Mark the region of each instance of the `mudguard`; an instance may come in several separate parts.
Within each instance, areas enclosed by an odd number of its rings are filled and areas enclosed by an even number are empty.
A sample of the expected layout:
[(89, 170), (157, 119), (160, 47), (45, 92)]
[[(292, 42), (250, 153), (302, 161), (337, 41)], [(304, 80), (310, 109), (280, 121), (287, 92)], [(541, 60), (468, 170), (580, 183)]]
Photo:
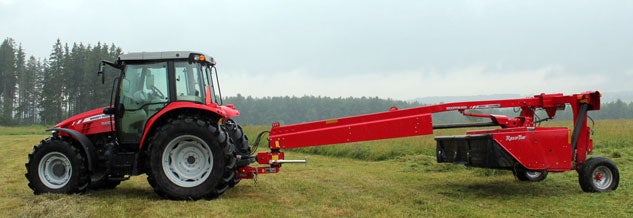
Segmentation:
[(80, 143), (83, 148), (87, 161), (88, 165), (88, 169), (91, 173), (94, 169), (93, 160), (96, 160), (96, 149), (93, 143), (86, 136), (79, 132), (71, 129), (63, 128), (52, 128), (54, 129), (49, 129), (45, 131), (55, 131), (62, 132), (69, 135)]

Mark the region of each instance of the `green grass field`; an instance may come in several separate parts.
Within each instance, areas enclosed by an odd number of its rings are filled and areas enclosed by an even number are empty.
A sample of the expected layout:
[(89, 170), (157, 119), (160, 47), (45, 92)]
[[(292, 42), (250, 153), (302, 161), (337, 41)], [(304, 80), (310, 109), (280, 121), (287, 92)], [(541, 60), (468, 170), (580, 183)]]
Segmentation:
[[(0, 127), (0, 145), (5, 158), (0, 158), (0, 217), (32, 217), (55, 216), (71, 217), (172, 216), (201, 217), (217, 216), (226, 217), (333, 217), (337, 216), (352, 217), (376, 216), (381, 217), (492, 217), (543, 217), (588, 217), (592, 216), (633, 217), (633, 192), (631, 188), (633, 156), (633, 120), (597, 120), (595, 127), (595, 149), (593, 155), (606, 156), (613, 159), (620, 169), (621, 178), (618, 190), (607, 193), (583, 193), (578, 184), (576, 172), (551, 173), (545, 181), (537, 183), (517, 182), (510, 171), (504, 171), (469, 168), (459, 165), (435, 163), (433, 136), (428, 136), (311, 148), (286, 153), (287, 159), (308, 159), (308, 164), (284, 165), (279, 175), (261, 175), (257, 183), (246, 179), (216, 200), (208, 201), (179, 202), (161, 199), (154, 193), (143, 175), (124, 182), (114, 190), (100, 191), (90, 191), (83, 195), (57, 195), (49, 194), (34, 196), (27, 186), (24, 163), (33, 146), (46, 136), (41, 126), (14, 128)], [(268, 127), (247, 127), (246, 131), (253, 140), (257, 132)], [(435, 135), (463, 134), (464, 130), (437, 131)], [(554, 123), (548, 125), (569, 125), (566, 123)]]

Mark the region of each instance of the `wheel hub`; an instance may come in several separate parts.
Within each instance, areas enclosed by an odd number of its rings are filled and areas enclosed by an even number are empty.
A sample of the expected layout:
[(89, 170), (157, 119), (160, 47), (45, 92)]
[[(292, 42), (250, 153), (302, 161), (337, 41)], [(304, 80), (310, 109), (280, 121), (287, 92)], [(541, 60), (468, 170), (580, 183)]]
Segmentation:
[(598, 181), (601, 180), (602, 180), (603, 177), (601, 173), (597, 173), (594, 178), (594, 179)]
[(213, 156), (210, 147), (205, 141), (198, 137), (191, 135), (183, 135), (173, 139), (165, 148), (162, 156), (163, 170), (170, 181), (179, 186), (184, 187), (193, 187), (202, 184), (210, 175), (213, 168)]
[(532, 178), (536, 178), (542, 175), (542, 172), (536, 171), (527, 171), (526, 174), (527, 176)]
[(72, 173), (72, 166), (70, 161), (67, 156), (59, 152), (52, 152), (45, 154), (39, 163), (38, 168), (38, 175), (43, 184), (48, 187), (52, 189), (58, 189), (63, 187), (70, 181)]
[(613, 175), (611, 169), (605, 166), (600, 166), (594, 169), (593, 176), (594, 180), (593, 182), (595, 186), (596, 187), (600, 189), (605, 189), (612, 185), (613, 179)]
[(52, 168), (52, 172), (54, 176), (61, 177), (64, 175), (65, 171), (65, 166), (62, 164), (55, 164)]
[(196, 159), (193, 155), (191, 157), (190, 155), (187, 159), (187, 163), (190, 164), (190, 165), (195, 163)]

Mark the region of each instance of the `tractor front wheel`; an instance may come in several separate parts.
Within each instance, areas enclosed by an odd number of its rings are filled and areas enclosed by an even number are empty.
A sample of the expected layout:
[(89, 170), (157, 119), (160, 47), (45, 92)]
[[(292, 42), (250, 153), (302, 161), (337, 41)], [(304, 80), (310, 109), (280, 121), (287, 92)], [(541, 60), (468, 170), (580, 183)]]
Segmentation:
[(579, 183), (583, 191), (588, 192), (604, 192), (614, 190), (616, 190), (619, 184), (619, 171), (617, 167), (613, 161), (607, 158), (603, 157), (593, 157), (588, 159), (582, 164), (578, 170), (579, 178)]
[(234, 172), (226, 169), (233, 169), (235, 165), (235, 157), (233, 153), (232, 145), (228, 144), (226, 134), (210, 122), (197, 117), (179, 116), (178, 118), (169, 120), (166, 124), (160, 127), (150, 141), (149, 162), (148, 181), (154, 189), (156, 193), (163, 197), (176, 200), (195, 200), (203, 198), (210, 199), (216, 198), (228, 188), (228, 181), (234, 177)]
[(35, 146), (32, 152), (28, 157), (28, 161), (25, 165), (28, 172), (25, 175), (29, 182), (28, 186), (34, 191), (34, 194), (51, 193), (60, 193), (67, 194), (84, 193), (89, 183), (89, 177), (84, 158), (79, 150), (67, 141), (50, 138), (42, 141), (40, 145)]

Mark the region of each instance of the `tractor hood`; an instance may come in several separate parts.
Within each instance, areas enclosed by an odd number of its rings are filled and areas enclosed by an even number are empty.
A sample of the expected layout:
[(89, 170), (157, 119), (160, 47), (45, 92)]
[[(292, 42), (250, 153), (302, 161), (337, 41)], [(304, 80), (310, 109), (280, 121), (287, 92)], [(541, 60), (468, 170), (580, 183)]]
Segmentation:
[(71, 117), (55, 125), (55, 128), (63, 128), (72, 129), (82, 133), (85, 135), (93, 134), (111, 131), (111, 125), (112, 123), (110, 119), (111, 115), (107, 115), (103, 113), (103, 108), (99, 108), (97, 109), (91, 110)]

